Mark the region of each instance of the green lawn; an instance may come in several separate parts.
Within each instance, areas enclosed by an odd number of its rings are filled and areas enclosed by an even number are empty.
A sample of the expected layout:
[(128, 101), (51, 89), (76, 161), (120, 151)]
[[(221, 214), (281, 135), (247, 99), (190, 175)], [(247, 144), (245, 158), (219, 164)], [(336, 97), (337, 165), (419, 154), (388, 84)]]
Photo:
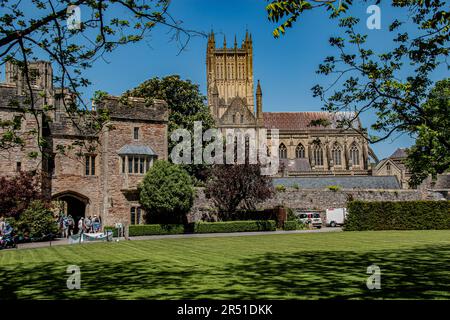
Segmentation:
[[(311, 299), (331, 298), (352, 299), (404, 298), (409, 299), (450, 299), (450, 231), (380, 231), (252, 236), (248, 237), (233, 237), (155, 240), (51, 247), (47, 248), (9, 251), (0, 251), (0, 298), (53, 299), (92, 298), (113, 299)], [(374, 263), (382, 269), (381, 290), (368, 290), (366, 286), (367, 267)], [(66, 289), (66, 267), (74, 264), (81, 268), (81, 290), (70, 290)]]

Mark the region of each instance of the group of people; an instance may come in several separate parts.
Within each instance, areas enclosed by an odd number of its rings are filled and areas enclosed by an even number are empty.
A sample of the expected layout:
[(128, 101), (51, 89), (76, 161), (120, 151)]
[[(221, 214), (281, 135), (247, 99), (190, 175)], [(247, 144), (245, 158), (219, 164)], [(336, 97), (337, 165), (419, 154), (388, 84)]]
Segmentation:
[(81, 217), (79, 221), (78, 222), (78, 232), (87, 233), (97, 233), (101, 231), (101, 219), (95, 215), (92, 217), (90, 216), (86, 218)]
[(62, 238), (67, 238), (72, 235), (73, 235), (74, 231), (75, 221), (71, 215), (70, 214), (66, 216), (64, 215), (59, 215), (57, 221), (60, 232)]
[[(62, 238), (68, 238), (76, 233), (78, 234), (87, 233), (96, 233), (101, 231), (101, 220), (96, 214), (92, 217), (90, 216), (86, 218), (82, 217), (76, 223), (74, 218), (70, 215), (60, 215), (57, 220), (60, 232)], [(77, 228), (74, 227), (77, 226)]]

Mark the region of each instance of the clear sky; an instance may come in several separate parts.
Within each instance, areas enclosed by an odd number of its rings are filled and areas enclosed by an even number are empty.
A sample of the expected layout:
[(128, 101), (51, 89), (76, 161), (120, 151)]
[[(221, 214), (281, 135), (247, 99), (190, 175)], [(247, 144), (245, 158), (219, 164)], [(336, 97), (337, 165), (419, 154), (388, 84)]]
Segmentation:
[[(185, 27), (201, 31), (208, 32), (212, 29), (216, 32), (216, 44), (221, 45), (225, 34), (228, 44), (233, 45), (235, 33), (240, 44), (247, 28), (252, 35), (254, 48), (254, 80), (260, 79), (263, 92), (263, 111), (319, 111), (322, 106), (320, 99), (312, 97), (311, 88), (317, 83), (325, 85), (333, 80), (314, 73), (325, 56), (337, 53), (328, 44), (328, 38), (338, 33), (337, 20), (330, 20), (327, 13), (322, 9), (306, 13), (287, 34), (279, 39), (274, 39), (272, 35), (273, 25), (267, 19), (265, 9), (267, 0), (173, 0), (170, 9), (171, 14), (178, 20), (182, 20)], [(161, 27), (156, 29), (151, 38), (143, 42), (123, 47), (108, 55), (105, 61), (99, 60), (88, 72), (87, 76), (94, 84), (84, 94), (89, 98), (95, 90), (101, 90), (116, 95), (136, 86), (147, 79), (157, 76), (161, 77), (173, 74), (177, 74), (200, 85), (201, 91), (206, 95), (206, 38), (200, 37), (192, 38), (185, 51), (180, 53), (177, 43), (171, 41), (166, 29)], [(383, 49), (389, 45), (387, 27), (394, 17), (401, 19), (401, 11), (381, 6), (381, 30), (369, 30), (365, 28), (365, 22), (368, 16), (366, 8), (376, 0), (365, 2), (355, 1), (351, 14), (362, 19), (363, 31), (369, 34), (369, 41), (374, 48)], [(404, 135), (372, 146), (380, 159), (390, 155), (398, 147), (407, 147), (414, 143), (412, 139)], [(363, 126), (368, 126), (373, 122), (374, 114), (367, 114), (362, 117)], [(436, 80), (445, 77), (444, 73), (437, 73)]]

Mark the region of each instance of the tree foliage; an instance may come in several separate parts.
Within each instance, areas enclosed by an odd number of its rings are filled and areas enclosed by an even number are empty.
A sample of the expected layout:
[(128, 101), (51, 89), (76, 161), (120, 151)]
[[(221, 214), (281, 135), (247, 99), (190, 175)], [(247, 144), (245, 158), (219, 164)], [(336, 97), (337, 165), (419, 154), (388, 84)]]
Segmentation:
[(268, 176), (261, 175), (261, 169), (259, 164), (250, 164), (246, 163), (241, 165), (216, 165), (212, 168), (210, 176), (206, 184), (205, 194), (209, 198), (211, 198), (219, 211), (219, 219), (227, 219), (236, 212), (239, 207), (246, 210), (254, 210), (259, 202), (263, 201), (271, 197), (273, 193), (273, 188), (271, 180)]
[[(440, 149), (448, 151), (450, 147), (450, 141), (445, 134), (435, 134), (441, 130), (441, 124), (436, 119), (437, 115), (425, 102), (429, 97), (433, 85), (432, 76), (437, 71), (447, 71), (450, 67), (448, 63), (450, 30), (450, 13), (448, 2), (440, 0), (392, 0), (390, 5), (404, 10), (405, 14), (390, 22), (389, 29), (392, 39), (386, 38), (392, 48), (383, 52), (377, 52), (367, 44), (368, 35), (358, 32), (360, 19), (349, 16), (340, 18), (339, 27), (343, 31), (329, 38), (329, 45), (336, 49), (336, 54), (325, 58), (319, 66), (317, 73), (332, 79), (328, 86), (317, 85), (313, 87), (313, 95), (320, 98), (324, 103), (324, 110), (332, 112), (343, 111), (351, 111), (354, 116), (340, 121), (340, 126), (360, 132), (371, 144), (390, 138), (393, 134), (406, 133), (420, 138), (419, 145), (423, 145), (425, 139), (427, 145), (432, 139), (434, 152)], [(303, 1), (292, 0), (288, 1), (272, 1), (267, 8), (270, 21), (279, 22), (282, 17), (290, 17), (295, 19), (305, 11), (314, 8), (306, 5)], [(374, 112), (377, 120), (370, 126), (375, 134), (367, 137), (366, 129), (353, 128), (352, 122), (364, 112)], [(445, 158), (434, 158), (427, 166), (433, 166), (430, 172), (438, 172), (447, 166)], [(351, 5), (351, 1), (342, 1), (342, 9), (333, 8), (331, 17), (337, 17), (347, 10), (344, 4)], [(333, 0), (328, 2), (310, 1), (317, 4), (315, 7), (325, 7), (331, 10)], [(448, 117), (448, 110), (441, 109), (442, 117)], [(415, 170), (421, 166), (420, 162), (410, 166)], [(414, 155), (410, 160), (422, 158)], [(418, 173), (414, 179), (418, 178), (424, 176)]]
[(17, 233), (24, 236), (27, 235), (32, 239), (36, 240), (41, 239), (48, 239), (51, 235), (55, 236), (58, 231), (58, 227), (53, 215), (52, 211), (50, 211), (46, 203), (39, 200), (32, 201), (27, 208), (20, 216), (18, 220), (17, 219), (14, 226)]
[[(182, 128), (187, 130), (191, 133), (191, 137), (194, 138), (194, 122), (198, 121), (202, 122), (203, 132), (210, 128), (214, 127), (214, 121), (206, 104), (206, 97), (202, 95), (197, 84), (193, 84), (190, 80), (183, 80), (177, 75), (173, 75), (162, 78), (155, 77), (144, 82), (136, 88), (128, 91), (123, 95), (126, 97), (130, 96), (145, 98), (149, 104), (154, 99), (161, 99), (167, 102), (170, 111), (168, 128), (169, 132), (169, 152), (178, 142), (170, 140), (170, 135), (174, 130)], [(203, 165), (189, 165), (184, 168), (194, 176), (199, 179), (204, 179), (204, 172), (207, 168)]]
[(191, 178), (187, 172), (178, 165), (162, 160), (158, 160), (146, 174), (142, 182), (139, 187), (140, 193), (140, 202), (147, 212), (146, 220), (150, 223), (185, 223), (187, 214), (193, 204), (194, 190)]
[(270, 21), (279, 25), (273, 30), (273, 36), (276, 38), (286, 33), (286, 29), (291, 28), (293, 25), (302, 14), (307, 11), (319, 8), (323, 8), (330, 13), (330, 17), (337, 17), (341, 12), (345, 12), (352, 3), (352, 0), (311, 0), (307, 1), (301, 0), (268, 0), (270, 3), (266, 5), (266, 9), (269, 21)]
[[(9, 103), (24, 114), (31, 114), (37, 119), (42, 114), (56, 107), (49, 102), (48, 92), (38, 91), (32, 87), (32, 71), (28, 63), (37, 60), (49, 60), (54, 67), (54, 82), (56, 87), (60, 88), (58, 95), (62, 100), (66, 112), (75, 126), (88, 122), (91, 129), (101, 130), (106, 120), (104, 115), (89, 112), (90, 107), (83, 99), (83, 89), (91, 84), (84, 72), (99, 59), (105, 59), (107, 55), (119, 47), (144, 40), (159, 26), (166, 27), (172, 40), (176, 41), (182, 51), (192, 36), (205, 34), (184, 28), (181, 21), (175, 19), (169, 12), (170, 0), (151, 0), (147, 1), (125, 0), (37, 0), (30, 1), (9, 0), (0, 0), (0, 66), (9, 61), (17, 66), (24, 77), (25, 99), (15, 99)], [(0, 138), (0, 148), (4, 149), (23, 145), (23, 140), (14, 123), (2, 121), (0, 125), (4, 134)], [(29, 133), (36, 136), (41, 151), (46, 149), (46, 140), (40, 137), (40, 130), (35, 130)], [(77, 22), (73, 17), (78, 8), (81, 20)]]
[(430, 174), (434, 179), (436, 175), (450, 170), (450, 149), (440, 142), (443, 141), (450, 141), (450, 78), (437, 82), (435, 87), (431, 91), (427, 100), (422, 106), (423, 111), (426, 116), (427, 122), (417, 128), (417, 137), (414, 146), (408, 150), (407, 166), (411, 172), (410, 185), (417, 186)]
[(21, 173), (11, 177), (0, 177), (0, 216), (19, 218), (22, 212), (28, 208), (31, 202), (38, 200), (43, 200), (46, 204), (48, 201), (41, 191), (41, 180), (37, 174), (30, 172), (19, 172)]

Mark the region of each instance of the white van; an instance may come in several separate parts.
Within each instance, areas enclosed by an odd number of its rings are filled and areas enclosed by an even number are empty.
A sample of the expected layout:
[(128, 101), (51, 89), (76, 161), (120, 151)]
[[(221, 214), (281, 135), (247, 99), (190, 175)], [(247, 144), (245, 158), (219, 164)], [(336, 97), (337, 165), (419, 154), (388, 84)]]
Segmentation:
[(347, 212), (346, 208), (330, 208), (326, 210), (326, 225), (330, 227), (342, 226), (344, 224), (346, 217)]
[(300, 222), (307, 225), (310, 224), (314, 227), (320, 229), (322, 226), (322, 220), (319, 213), (300, 213), (298, 216)]

